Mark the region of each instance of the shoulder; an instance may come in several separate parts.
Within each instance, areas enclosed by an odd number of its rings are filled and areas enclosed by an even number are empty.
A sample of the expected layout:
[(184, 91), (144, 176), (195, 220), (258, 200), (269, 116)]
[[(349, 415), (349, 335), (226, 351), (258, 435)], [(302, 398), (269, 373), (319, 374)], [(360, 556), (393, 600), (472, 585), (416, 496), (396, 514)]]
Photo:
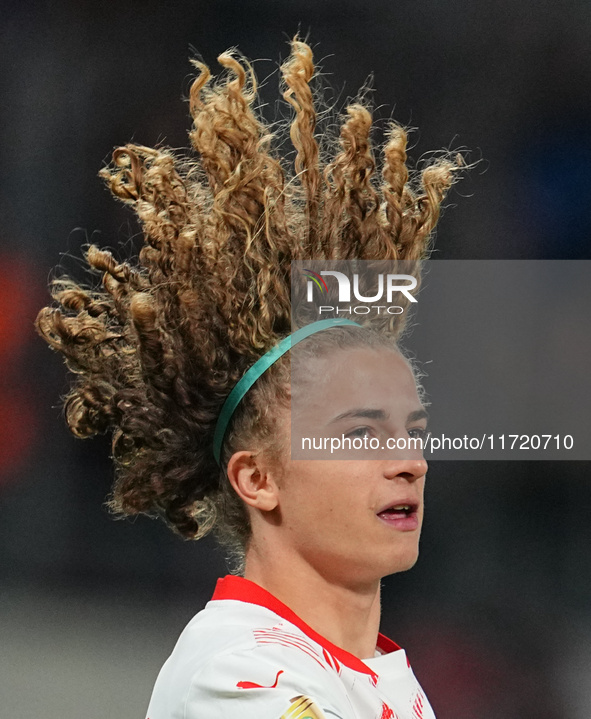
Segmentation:
[(347, 695), (337, 676), (326, 662), (319, 647), (295, 626), (264, 607), (237, 601), (226, 600), (211, 602), (189, 622), (160, 673), (155, 686), (147, 716), (151, 719), (194, 719), (205, 715), (210, 719), (239, 716), (243, 719), (279, 719), (292, 708), (294, 718), (300, 715), (300, 708), (308, 717), (349, 719), (351, 715)]
[(300, 651), (297, 647), (278, 644), (258, 644), (248, 649), (231, 649), (217, 656), (205, 667), (194, 675), (187, 696), (184, 719), (197, 719), (206, 706), (210, 710), (207, 717), (216, 718), (239, 716), (243, 719), (257, 719), (307, 716), (311, 719), (351, 719), (348, 699), (344, 688), (320, 662), (316, 662), (306, 651)]

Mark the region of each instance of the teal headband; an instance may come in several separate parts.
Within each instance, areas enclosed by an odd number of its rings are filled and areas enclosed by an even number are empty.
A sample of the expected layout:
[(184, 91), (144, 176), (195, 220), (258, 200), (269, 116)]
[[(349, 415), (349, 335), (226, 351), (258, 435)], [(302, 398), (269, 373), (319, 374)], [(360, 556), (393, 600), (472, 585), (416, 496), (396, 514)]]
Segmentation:
[(214, 456), (218, 465), (220, 464), (221, 448), (228, 425), (238, 405), (244, 396), (262, 374), (286, 352), (303, 339), (317, 332), (330, 327), (342, 325), (362, 326), (353, 321), (343, 318), (331, 318), (318, 321), (301, 328), (282, 340), (252, 365), (234, 387), (225, 401), (217, 421), (214, 433), (213, 448)]

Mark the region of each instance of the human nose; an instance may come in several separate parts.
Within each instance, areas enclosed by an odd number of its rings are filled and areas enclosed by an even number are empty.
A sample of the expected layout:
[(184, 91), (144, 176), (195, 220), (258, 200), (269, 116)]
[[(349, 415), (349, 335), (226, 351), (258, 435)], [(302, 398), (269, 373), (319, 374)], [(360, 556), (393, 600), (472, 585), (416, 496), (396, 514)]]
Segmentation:
[(411, 483), (426, 475), (428, 468), (428, 462), (424, 459), (409, 459), (407, 460), (400, 460), (389, 462), (384, 469), (384, 476), (388, 479), (394, 479), (399, 477)]

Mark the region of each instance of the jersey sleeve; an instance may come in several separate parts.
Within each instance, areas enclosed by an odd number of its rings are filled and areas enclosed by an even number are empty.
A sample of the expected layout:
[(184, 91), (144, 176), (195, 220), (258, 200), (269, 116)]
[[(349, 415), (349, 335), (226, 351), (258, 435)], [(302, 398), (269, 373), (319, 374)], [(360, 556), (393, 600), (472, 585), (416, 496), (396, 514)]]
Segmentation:
[(251, 649), (218, 655), (194, 676), (186, 700), (182, 719), (357, 719), (352, 712), (349, 700), (340, 683), (320, 662), (293, 647), (257, 646)]

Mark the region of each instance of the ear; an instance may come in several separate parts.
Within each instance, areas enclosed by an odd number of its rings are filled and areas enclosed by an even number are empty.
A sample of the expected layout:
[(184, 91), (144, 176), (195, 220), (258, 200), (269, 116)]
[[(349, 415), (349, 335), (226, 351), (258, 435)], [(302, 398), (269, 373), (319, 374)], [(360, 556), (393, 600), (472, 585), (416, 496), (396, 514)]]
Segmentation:
[(273, 511), (279, 504), (278, 489), (274, 474), (268, 463), (264, 461), (262, 453), (243, 451), (234, 452), (228, 463), (227, 476), (232, 486), (238, 495), (246, 504), (262, 511)]

